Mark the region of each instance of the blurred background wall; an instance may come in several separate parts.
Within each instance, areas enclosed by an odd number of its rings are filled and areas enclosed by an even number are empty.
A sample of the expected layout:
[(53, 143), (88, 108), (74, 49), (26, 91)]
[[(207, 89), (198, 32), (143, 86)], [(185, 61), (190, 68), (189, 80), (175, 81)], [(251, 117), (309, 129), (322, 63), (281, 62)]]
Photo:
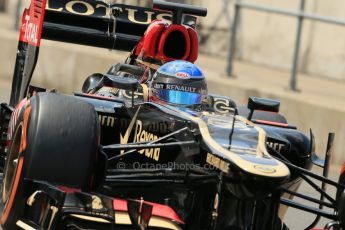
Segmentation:
[[(297, 23), (297, 18), (268, 13), (260, 12), (247, 9), (243, 9), (241, 12), (239, 29), (237, 39), (237, 51), (236, 55), (239, 59), (261, 65), (288, 70), (291, 68)], [(327, 24), (306, 19), (303, 23), (302, 40), (300, 54), (300, 60), (299, 71), (308, 74), (345, 81), (345, 56), (344, 52), (345, 48), (345, 30), (343, 26)], [(210, 13), (206, 19), (201, 19), (204, 37), (207, 36), (207, 31), (212, 29), (213, 35), (207, 40), (203, 41), (203, 52), (226, 57), (229, 43), (227, 39), (221, 39), (229, 36), (230, 27), (233, 14), (233, 5), (234, 1), (210, 1), (202, 0), (202, 4), (209, 9)], [(341, 0), (323, 1), (325, 0), (306, 0), (305, 12), (312, 13), (344, 19), (345, 1)], [(258, 3), (281, 8), (298, 11), (299, 5), (299, 0), (250, 0), (249, 2)], [(224, 11), (225, 2), (229, 2), (228, 9), (228, 15), (220, 16), (222, 11)]]
[(6, 0), (0, 0), (0, 12), (4, 12), (6, 10), (6, 6), (7, 4)]
[[(241, 11), (240, 21), (237, 39), (237, 48), (236, 57), (241, 60), (270, 67), (288, 70), (291, 68), (296, 31), (297, 19), (293, 17), (288, 17), (276, 14), (260, 12), (247, 9)], [(345, 32), (344, 27), (309, 20), (305, 20), (303, 27), (299, 71), (311, 75), (345, 81), (345, 65), (341, 64), (345, 62)], [(229, 48), (229, 43), (230, 29), (232, 25), (232, 19), (234, 12), (234, 4), (235, 0), (181, 0), (176, 2), (183, 2), (201, 5), (208, 8), (209, 12), (207, 17), (200, 20), (201, 49), (204, 53), (222, 57), (227, 57)], [(323, 0), (306, 0), (305, 12), (340, 18), (344, 18), (345, 0), (339, 0), (325, 1)], [(299, 0), (250, 0), (249, 2), (264, 4), (297, 11), (299, 4)], [(11, 15), (15, 15), (16, 9), (18, 7), (17, 0), (0, 0), (0, 10), (4, 8), (7, 1), (7, 10)], [(109, 3), (115, 2), (120, 3), (137, 4), (145, 6), (150, 6), (153, 1), (125, 0), (108, 0)], [(30, 0), (21, 0), (21, 6), (29, 4)]]

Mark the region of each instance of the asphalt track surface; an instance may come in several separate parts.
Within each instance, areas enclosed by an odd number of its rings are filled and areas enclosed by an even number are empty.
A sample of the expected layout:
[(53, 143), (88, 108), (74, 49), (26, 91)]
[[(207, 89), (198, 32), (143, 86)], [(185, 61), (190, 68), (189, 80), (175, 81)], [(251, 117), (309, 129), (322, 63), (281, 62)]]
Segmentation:
[[(304, 229), (314, 220), (315, 216), (311, 214), (305, 212), (290, 208), (287, 212), (286, 216), (285, 216), (284, 220), (291, 230), (300, 230)], [(10, 95), (10, 89), (11, 85), (8, 81), (0, 80), (0, 102), (8, 102)], [(305, 195), (308, 195), (318, 199), (320, 195), (310, 186), (306, 183), (304, 181), (299, 189), (299, 192)], [(338, 179), (338, 173), (340, 169), (338, 166), (331, 166), (330, 171), (329, 178), (336, 180)], [(322, 218), (320, 222), (317, 226), (321, 228), (329, 221), (323, 218)], [(331, 195), (335, 195), (335, 189), (329, 186), (327, 190)], [(307, 205), (314, 205), (297, 198), (293, 199)], [(318, 168), (314, 166), (313, 171), (320, 174), (323, 172)]]

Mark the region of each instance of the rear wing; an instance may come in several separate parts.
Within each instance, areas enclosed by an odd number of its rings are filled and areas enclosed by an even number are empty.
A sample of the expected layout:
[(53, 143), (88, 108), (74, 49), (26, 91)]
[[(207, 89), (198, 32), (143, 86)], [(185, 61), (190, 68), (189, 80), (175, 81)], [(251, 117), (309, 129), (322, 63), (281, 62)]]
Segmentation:
[(18, 48), (16, 63), (12, 85), (10, 105), (15, 106), (21, 99), (25, 97), (37, 62), (41, 39), (45, 39), (109, 49), (112, 50), (131, 51), (137, 45), (150, 23), (156, 19), (176, 21), (193, 26), (196, 22), (196, 16), (206, 16), (207, 12), (204, 8), (175, 3), (171, 3), (160, 1), (155, 1), (154, 5), (160, 9), (152, 9), (143, 7), (120, 4), (107, 4), (101, 1), (91, 0), (31, 0), (30, 8), (24, 10), (21, 27)]
[(142, 7), (119, 4), (114, 4), (110, 5), (100, 1), (86, 0), (81, 1), (63, 0), (47, 0), (45, 16), (43, 26), (42, 38), (52, 40), (78, 44), (110, 49), (126, 51), (130, 51), (138, 42), (152, 20), (159, 19), (171, 20), (171, 13), (165, 12)]

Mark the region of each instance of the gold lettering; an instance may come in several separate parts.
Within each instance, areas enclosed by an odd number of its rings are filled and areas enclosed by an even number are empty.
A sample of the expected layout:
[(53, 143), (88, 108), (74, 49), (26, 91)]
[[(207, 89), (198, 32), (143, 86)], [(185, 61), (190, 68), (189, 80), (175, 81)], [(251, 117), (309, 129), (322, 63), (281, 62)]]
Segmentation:
[(142, 133), (142, 123), (139, 119), (136, 123), (135, 135), (134, 139), (134, 143), (139, 142), (141, 142), (140, 136)]
[(206, 163), (207, 163), (213, 166), (226, 173), (228, 173), (229, 169), (229, 163), (225, 162), (225, 161), (211, 154), (212, 153), (207, 153), (206, 159)]
[(161, 13), (163, 14), (159, 14), (155, 17), (159, 20), (171, 21), (171, 17), (173, 17), (171, 15), (166, 13)]
[(159, 148), (155, 148), (154, 150), (154, 154), (153, 158), (155, 161), (159, 161), (160, 153), (160, 149)]
[(153, 158), (153, 153), (154, 149), (146, 149), (145, 154), (145, 156), (149, 158)]
[(110, 9), (111, 11), (110, 7), (108, 7), (105, 5), (101, 4), (97, 4), (95, 8), (97, 9), (101, 8), (105, 8), (105, 15), (102, 17), (109, 17), (110, 13)]
[[(93, 15), (95, 11), (91, 4), (87, 3), (88, 2), (78, 1), (71, 1), (66, 4), (66, 10), (72, 13), (80, 15)], [(86, 7), (86, 11), (84, 12), (78, 12), (74, 10), (76, 9), (72, 8), (77, 4), (81, 4), (85, 6)]]
[(114, 117), (108, 117), (107, 122), (107, 126), (109, 127), (113, 127), (114, 125), (115, 120)]
[[(158, 139), (158, 137), (149, 132), (145, 130), (143, 130), (143, 125), (142, 121), (138, 120), (137, 119), (134, 137), (134, 143), (142, 142), (146, 142), (153, 141)], [(141, 154), (143, 154), (147, 157), (156, 160), (154, 161), (159, 161), (160, 148), (147, 148), (149, 149), (144, 149), (137, 151)]]
[(51, 0), (47, 0), (46, 7), (47, 10), (55, 11), (59, 12), (63, 11), (63, 7), (57, 8), (58, 9), (54, 8), (51, 8), (49, 3), (50, 1)]
[(140, 142), (142, 142), (144, 140), (150, 141), (144, 136), (146, 136), (146, 132), (145, 131), (141, 133), (140, 138)]
[(219, 168), (220, 160), (219, 158), (215, 157), (214, 156), (211, 162), (211, 163)]
[(152, 16), (154, 13), (155, 12), (145, 11), (145, 12), (147, 15), (147, 20), (145, 21), (137, 21), (135, 17), (135, 13), (138, 11), (134, 9), (130, 9), (128, 8), (126, 9), (128, 12), (128, 19), (132, 22), (139, 24), (150, 24), (152, 20)]
[(114, 126), (115, 122), (115, 118), (110, 116), (107, 116), (99, 115), (99, 121), (101, 126), (115, 127)]
[(207, 164), (208, 163), (211, 162), (212, 155), (208, 153), (206, 159)]

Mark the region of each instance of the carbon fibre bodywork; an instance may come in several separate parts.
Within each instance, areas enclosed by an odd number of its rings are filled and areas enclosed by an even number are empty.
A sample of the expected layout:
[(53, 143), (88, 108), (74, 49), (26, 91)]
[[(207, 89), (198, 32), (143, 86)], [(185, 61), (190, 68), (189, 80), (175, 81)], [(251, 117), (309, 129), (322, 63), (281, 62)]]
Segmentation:
[[(279, 199), (281, 188), (295, 188), (300, 181), (299, 176), (289, 172), (285, 165), (281, 165), (264, 150), (260, 150), (260, 141), (267, 140), (266, 144), (274, 147), (284, 156), (301, 167), (310, 168), (312, 144), (306, 136), (297, 130), (267, 126), (258, 126), (235, 114), (235, 108), (224, 106), (219, 109), (218, 104), (208, 105), (207, 109), (197, 109), (179, 108), (152, 103), (143, 103), (138, 97), (134, 107), (130, 106), (131, 102), (129, 98), (124, 98), (120, 101), (101, 100), (93, 95), (76, 94), (83, 99), (93, 104), (98, 113), (103, 137), (101, 141), (103, 145), (109, 145), (114, 143), (129, 144), (153, 142), (159, 138), (187, 127), (191, 131), (172, 136), (170, 141), (179, 142), (192, 141), (190, 145), (165, 146), (160, 148), (147, 148), (121, 156), (121, 150), (113, 152), (107, 156), (112, 160), (108, 162), (109, 173), (106, 179), (107, 186), (111, 187), (111, 195), (132, 198), (142, 197), (153, 202), (162, 203), (168, 199), (169, 206), (173, 207), (186, 223), (187, 228), (209, 229), (214, 221), (212, 218), (214, 199), (218, 199), (217, 209), (220, 214), (217, 225), (219, 229), (235, 228), (246, 229), (252, 222), (256, 222), (254, 229), (279, 229), (281, 223), (278, 215)], [(170, 170), (189, 169), (192, 174), (194, 168), (221, 173), (222, 187), (220, 194), (217, 179), (201, 181), (183, 181), (174, 183), (165, 180), (164, 174), (160, 177), (156, 177), (154, 172), (147, 177), (139, 175), (132, 181), (125, 178), (131, 170)], [(212, 139), (223, 148), (228, 151), (228, 156), (216, 151), (217, 146), (212, 146), (208, 137)], [(230, 98), (219, 97), (224, 105), (234, 104)], [(199, 122), (205, 122), (207, 130), (201, 127)], [(240, 164), (237, 156), (244, 160), (244, 165)], [(259, 135), (267, 135), (267, 139), (260, 139)], [(254, 206), (260, 207), (258, 212), (254, 213)], [(274, 221), (266, 216), (276, 217)]]

